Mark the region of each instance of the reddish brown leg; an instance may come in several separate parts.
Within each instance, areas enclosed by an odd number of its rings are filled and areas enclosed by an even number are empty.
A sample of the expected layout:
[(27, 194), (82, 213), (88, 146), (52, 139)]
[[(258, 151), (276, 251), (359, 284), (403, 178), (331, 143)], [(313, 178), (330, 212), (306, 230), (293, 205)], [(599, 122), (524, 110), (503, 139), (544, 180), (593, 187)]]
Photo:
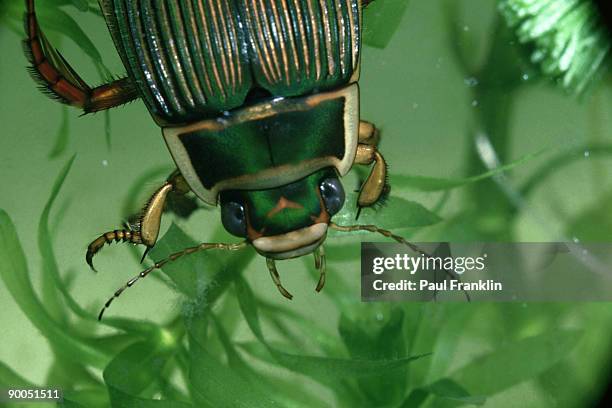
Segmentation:
[(41, 86), (44, 92), (60, 102), (83, 109), (85, 113), (95, 112), (112, 108), (130, 102), (138, 97), (137, 89), (130, 79), (124, 78), (93, 88), (88, 85), (83, 80), (54, 47), (49, 43), (40, 27), (36, 16), (34, 0), (26, 0), (25, 30), (27, 37), (24, 41), (24, 50), (31, 65), (30, 70), (33, 77)]

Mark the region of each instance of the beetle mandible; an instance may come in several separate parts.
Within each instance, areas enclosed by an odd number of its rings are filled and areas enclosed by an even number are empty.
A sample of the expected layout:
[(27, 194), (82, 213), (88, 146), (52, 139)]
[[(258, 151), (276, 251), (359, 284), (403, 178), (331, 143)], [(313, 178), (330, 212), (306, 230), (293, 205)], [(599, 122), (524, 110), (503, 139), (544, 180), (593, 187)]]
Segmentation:
[(372, 225), (339, 226), (331, 218), (344, 206), (345, 194), (339, 178), (347, 174), (354, 164), (372, 167), (358, 194), (358, 208), (371, 207), (388, 191), (386, 163), (377, 148), (379, 138), (375, 125), (360, 120), (358, 79), (360, 71), (361, 27), (363, 0), (100, 0), (100, 6), (128, 76), (91, 88), (48, 41), (37, 21), (34, 0), (26, 0), (25, 47), (33, 76), (53, 98), (89, 113), (110, 109), (141, 98), (161, 130), (177, 168), (147, 202), (138, 220), (128, 228), (104, 233), (87, 247), (86, 262), (93, 268), (92, 258), (105, 244), (119, 241), (146, 246), (145, 254), (156, 244), (165, 203), (170, 195), (192, 192), (206, 204), (221, 206), (221, 220), (227, 232), (245, 239), (239, 243), (206, 243), (180, 251), (146, 269), (119, 289), (108, 301), (98, 317), (128, 287), (166, 263), (195, 252), (211, 249), (237, 250), (252, 245), (266, 260), (272, 279), (283, 296), (291, 299), (291, 294), (283, 287), (274, 261), (313, 254), (320, 278), (315, 290), (320, 291), (325, 283), (325, 256), (322, 244), (329, 228), (347, 232), (361, 230), (379, 233), (409, 245), (403, 238)]

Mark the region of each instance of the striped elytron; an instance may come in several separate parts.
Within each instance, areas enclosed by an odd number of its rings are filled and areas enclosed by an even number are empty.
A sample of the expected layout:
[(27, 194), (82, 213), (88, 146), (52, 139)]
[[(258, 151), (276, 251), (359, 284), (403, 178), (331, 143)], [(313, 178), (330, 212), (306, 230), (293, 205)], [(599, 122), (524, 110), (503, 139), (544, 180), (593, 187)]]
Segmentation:
[(371, 173), (361, 188), (357, 203), (360, 208), (374, 205), (386, 191), (386, 164), (377, 149), (378, 135), (374, 126), (359, 119), (359, 75), (362, 5), (359, 0), (100, 0), (101, 8), (128, 76), (94, 88), (87, 85), (65, 59), (48, 43), (36, 19), (34, 0), (26, 0), (26, 48), (34, 78), (56, 99), (89, 112), (110, 109), (140, 97), (161, 129), (177, 169), (147, 202), (138, 221), (125, 230), (108, 231), (89, 245), (86, 258), (91, 267), (93, 257), (107, 242), (120, 241), (144, 245), (148, 250), (156, 244), (165, 203), (170, 195), (192, 193), (209, 205), (221, 204), (221, 219), (227, 231), (246, 240), (236, 244), (206, 243), (179, 252), (140, 273), (115, 293), (99, 316), (122, 291), (152, 271), (186, 254), (209, 249), (237, 250), (250, 244), (264, 257), (276, 286), (285, 297), (292, 298), (282, 285), (274, 261), (314, 253), (316, 267), (321, 273), (317, 291), (325, 284), (325, 257), (322, 245), (329, 227), (342, 231), (367, 230), (404, 242), (402, 238), (372, 226), (339, 226), (330, 220), (344, 205), (345, 193), (339, 180), (354, 164), (371, 165)]

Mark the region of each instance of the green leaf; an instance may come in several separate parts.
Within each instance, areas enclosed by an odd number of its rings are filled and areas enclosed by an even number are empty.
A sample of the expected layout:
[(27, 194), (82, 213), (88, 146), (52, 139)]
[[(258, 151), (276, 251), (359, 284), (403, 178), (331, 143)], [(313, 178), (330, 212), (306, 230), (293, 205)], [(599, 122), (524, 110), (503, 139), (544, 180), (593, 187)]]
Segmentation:
[(82, 51), (83, 51), (99, 66), (103, 66), (103, 60), (101, 55), (87, 34), (72, 17), (62, 10), (54, 6), (43, 7), (38, 7), (38, 14), (42, 28), (46, 30), (54, 31), (66, 36), (76, 43)]
[(413, 389), (410, 393), (399, 407), (402, 408), (417, 408), (423, 405), (423, 404), (430, 394), (426, 391), (422, 389)]
[(374, 0), (364, 9), (363, 24), (363, 42), (367, 45), (378, 48), (385, 48), (399, 27), (409, 2), (408, 0)]
[(493, 395), (524, 381), (529, 380), (543, 373), (560, 361), (567, 358), (581, 337), (581, 332), (566, 330), (554, 330), (544, 334), (505, 344), (496, 350), (477, 358), (448, 377), (470, 393), (480, 395)]
[(298, 355), (281, 352), (272, 347), (265, 339), (259, 322), (258, 309), (253, 293), (242, 278), (237, 278), (235, 282), (237, 294), (241, 310), (251, 330), (257, 339), (263, 344), (278, 363), (290, 370), (308, 376), (325, 385), (349, 378), (363, 378), (377, 376), (402, 370), (411, 362), (426, 356), (426, 354), (403, 358), (381, 359), (353, 359)]
[[(591, 206), (567, 221), (567, 236), (576, 237), (582, 242), (602, 242), (609, 243), (612, 239), (612, 192), (609, 192)], [(592, 220), (597, 220), (596, 224)]]
[(0, 275), (7, 289), (20, 308), (36, 328), (43, 334), (58, 353), (71, 361), (84, 363), (100, 368), (104, 367), (109, 359), (106, 355), (90, 344), (72, 335), (52, 318), (41, 303), (32, 286), (29, 276), (25, 256), (14, 225), (6, 212), (0, 208)]
[[(214, 276), (222, 269), (222, 264), (218, 258), (218, 252), (213, 250), (209, 250), (182, 257), (174, 262), (170, 262), (163, 266), (162, 270), (176, 285), (179, 290), (190, 298), (197, 298), (199, 294), (204, 293), (213, 280)], [(172, 254), (180, 251), (183, 249), (196, 246), (198, 243), (191, 238), (179, 227), (172, 222), (168, 230), (151, 251), (148, 256), (152, 260), (157, 261), (166, 258)]]
[(47, 309), (53, 318), (65, 324), (67, 317), (66, 311), (59, 297), (58, 288), (65, 288), (61, 285), (56, 284), (61, 281), (59, 271), (52, 245), (53, 239), (49, 231), (49, 218), (51, 209), (68, 174), (74, 162), (76, 156), (73, 156), (67, 163), (60, 172), (51, 189), (51, 193), (41, 215), (38, 226), (38, 245), (42, 261), (43, 301)]
[[(339, 225), (372, 224), (378, 227), (391, 230), (395, 229), (428, 226), (438, 223), (442, 220), (439, 216), (430, 211), (420, 204), (415, 202), (406, 200), (402, 198), (393, 196), (389, 197), (381, 208), (363, 208), (357, 221), (355, 219), (357, 212), (356, 201), (357, 203), (357, 193), (352, 193), (347, 195), (346, 202), (343, 208), (338, 214), (334, 216), (333, 221)], [(344, 236), (348, 234), (340, 233), (333, 231), (329, 231), (329, 236)]]
[(132, 344), (118, 354), (113, 359), (104, 370), (104, 380), (108, 385), (131, 395), (138, 395), (143, 392), (146, 388), (159, 378), (162, 373), (164, 367), (173, 353), (173, 339), (166, 340), (171, 344), (166, 344), (162, 337)]
[(86, 11), (89, 9), (89, 5), (87, 1), (88, 0), (69, 0), (70, 3), (80, 11)]
[(59, 128), (57, 132), (56, 137), (55, 143), (50, 152), (48, 156), (51, 159), (57, 158), (65, 152), (69, 139), (70, 129), (69, 110), (67, 106), (63, 105), (62, 108), (62, 120)]
[(85, 408), (85, 406), (64, 397), (62, 401), (57, 403), (60, 408)]
[[(225, 291), (234, 278), (244, 270), (254, 257), (255, 252), (252, 248), (248, 247), (238, 251), (209, 250), (187, 255), (173, 262), (168, 262), (161, 268), (164, 273), (172, 279), (180, 291), (189, 296), (189, 300), (184, 306), (185, 316), (188, 320), (195, 316), (203, 314)], [(195, 246), (196, 242), (177, 226), (173, 223), (149, 254), (150, 259), (157, 261), (186, 248)], [(213, 235), (213, 242), (222, 237), (227, 236), (221, 225)]]
[(473, 309), (469, 308), (470, 305), (455, 306), (455, 304), (435, 305), (439, 318), (444, 320), (444, 324), (439, 327), (433, 328), (435, 337), (428, 339), (428, 343), (433, 343), (432, 357), (428, 368), (427, 377), (427, 382), (431, 382), (440, 378), (444, 375), (452, 362), (458, 345), (457, 338), (455, 334), (461, 332), (467, 323), (469, 318), (473, 316)]
[(164, 374), (164, 368), (176, 350), (177, 341), (169, 331), (160, 331), (158, 336), (129, 346), (117, 355), (108, 365), (104, 371), (103, 376), (108, 389), (112, 407), (185, 407), (189, 407), (189, 404), (176, 401), (149, 400), (138, 397), (143, 391), (153, 384), (161, 381)]
[(584, 160), (586, 152), (590, 159), (599, 158), (603, 157), (608, 159), (612, 154), (612, 145), (606, 144), (588, 144), (569, 148), (549, 160), (532, 173), (526, 182), (525, 181), (520, 190), (521, 195), (528, 195), (541, 185), (547, 181), (549, 177), (555, 174), (555, 173), (577, 161)]
[(0, 386), (5, 387), (14, 387), (33, 388), (35, 385), (28, 381), (15, 372), (7, 365), (0, 361)]
[(104, 387), (88, 388), (82, 388), (82, 387), (77, 390), (70, 389), (64, 391), (64, 398), (63, 403), (57, 404), (61, 407), (74, 408), (86, 407), (87, 408), (109, 408), (110, 403), (107, 391)]
[(394, 187), (404, 188), (417, 191), (428, 192), (452, 190), (452, 189), (474, 183), (506, 172), (540, 155), (542, 152), (531, 154), (525, 156), (506, 165), (498, 167), (492, 170), (479, 175), (460, 179), (450, 179), (421, 176), (397, 175), (392, 176), (392, 183)]
[(195, 399), (199, 407), (203, 406), (220, 407), (250, 408), (256, 400), (256, 406), (261, 408), (282, 406), (272, 399), (256, 385), (246, 380), (211, 356), (194, 338), (190, 338), (190, 381), (195, 394)]
[[(63, 300), (72, 312), (80, 318), (93, 322), (98, 322), (97, 316), (83, 309), (76, 301), (70, 293), (67, 285), (61, 277), (52, 244), (53, 238), (49, 230), (49, 216), (55, 202), (75, 159), (74, 155), (60, 172), (52, 187), (50, 196), (42, 212), (38, 228), (38, 244), (43, 262), (43, 277), (44, 303), (53, 313), (54, 318), (66, 321), (66, 315), (61, 302), (57, 297), (57, 290), (63, 295)], [(158, 332), (157, 326), (147, 323), (134, 321), (126, 319), (105, 319), (103, 324), (135, 334), (149, 336)]]
[[(294, 327), (301, 331), (296, 335), (300, 339), (307, 337), (311, 340), (326, 354), (338, 354), (343, 350), (343, 346), (336, 334), (332, 334), (323, 328), (318, 322), (308, 318), (290, 309), (283, 307), (257, 299), (257, 303), (262, 310), (263, 314), (275, 323), (274, 319), (280, 320), (284, 316), (288, 322), (292, 322)], [(280, 331), (283, 335), (288, 336), (288, 330)]]
[[(407, 349), (403, 332), (404, 314), (402, 310), (394, 306), (385, 304), (354, 304), (350, 311), (351, 318), (345, 313), (341, 314), (338, 330), (350, 355), (354, 359), (391, 359), (406, 355)], [(362, 379), (358, 381), (359, 386), (369, 401), (369, 405), (382, 406), (395, 405), (405, 394), (407, 378), (407, 366), (402, 369), (372, 378)]]
[(473, 396), (460, 385), (453, 380), (444, 378), (438, 381), (426, 388), (430, 393), (438, 397), (449, 400), (459, 402), (463, 404), (482, 405), (486, 402), (486, 398), (482, 396)]
[(252, 368), (246, 362), (237, 351), (235, 345), (231, 340), (220, 319), (211, 314), (212, 320), (215, 331), (225, 351), (227, 358), (229, 367), (243, 378), (256, 385), (263, 393), (275, 395), (275, 399), (293, 406), (303, 406), (305, 407), (326, 406), (317, 400), (315, 396), (309, 395), (305, 391), (301, 384), (296, 384), (294, 381), (276, 378), (271, 381), (263, 377)]
[(233, 369), (245, 373), (253, 374), (250, 368), (246, 364), (240, 355), (239, 355), (229, 337), (225, 329), (219, 320), (211, 313), (211, 317), (217, 335), (222, 345), (227, 357), (228, 365)]
[(44, 384), (61, 384), (64, 389), (72, 389), (76, 387), (80, 388), (84, 386), (95, 387), (101, 386), (101, 382), (82, 364), (69, 361), (65, 359), (58, 359), (56, 358), (48, 372)]
[(104, 110), (104, 120), (105, 138), (107, 146), (108, 151), (110, 151), (111, 150), (112, 142), (111, 121), (110, 110), (106, 110), (105, 112)]
[(111, 407), (114, 408), (184, 408), (194, 408), (193, 405), (184, 402), (164, 400), (150, 399), (146, 399), (132, 396), (121, 391), (113, 387), (109, 387), (109, 393), (112, 403)]

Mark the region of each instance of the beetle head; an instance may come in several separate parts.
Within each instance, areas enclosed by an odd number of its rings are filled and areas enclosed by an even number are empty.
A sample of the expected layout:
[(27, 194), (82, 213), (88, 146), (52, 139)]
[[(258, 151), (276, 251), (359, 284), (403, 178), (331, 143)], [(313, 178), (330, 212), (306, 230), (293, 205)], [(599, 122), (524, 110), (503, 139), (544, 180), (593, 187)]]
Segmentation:
[(325, 239), (328, 225), (332, 216), (338, 212), (344, 204), (345, 194), (335, 169), (325, 168), (295, 182), (273, 188), (261, 190), (233, 190), (221, 192), (220, 199), (223, 224), (227, 231), (234, 235), (247, 238), (259, 253), (269, 258), (284, 259), (301, 256), (314, 251)]

